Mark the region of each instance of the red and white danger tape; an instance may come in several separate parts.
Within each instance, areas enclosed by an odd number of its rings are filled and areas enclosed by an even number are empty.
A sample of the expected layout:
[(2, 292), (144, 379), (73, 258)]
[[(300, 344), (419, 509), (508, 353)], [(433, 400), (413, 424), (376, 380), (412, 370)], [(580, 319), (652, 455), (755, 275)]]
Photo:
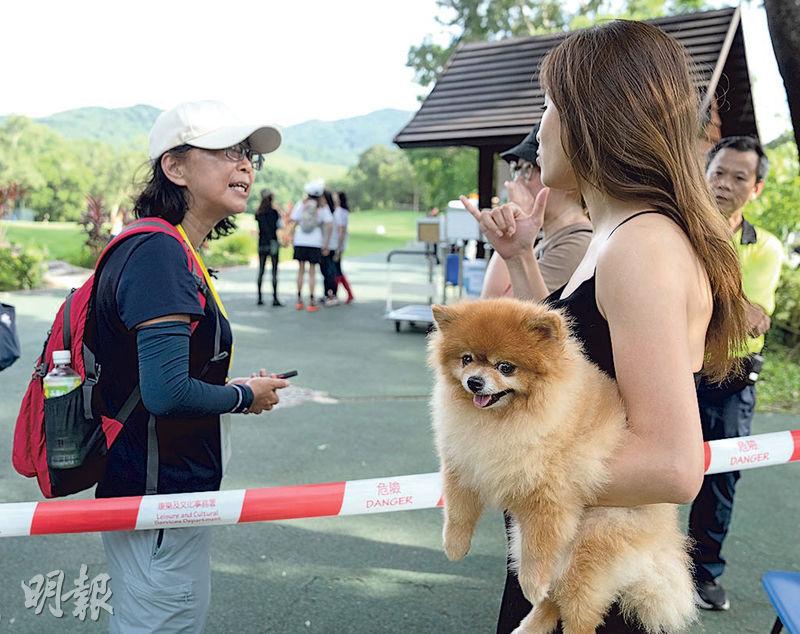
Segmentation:
[(711, 474), (741, 470), (786, 463), (800, 460), (800, 430), (787, 431), (705, 442), (705, 474)]
[[(376, 513), (439, 507), (443, 505), (440, 473), (421, 474), (331, 483), (253, 489), (100, 499), (63, 500), (0, 504), (0, 537), (179, 527), (205, 525), (222, 525), (248, 522)], [(705, 444), (705, 474), (768, 466), (800, 460), (800, 429), (710, 442)]]

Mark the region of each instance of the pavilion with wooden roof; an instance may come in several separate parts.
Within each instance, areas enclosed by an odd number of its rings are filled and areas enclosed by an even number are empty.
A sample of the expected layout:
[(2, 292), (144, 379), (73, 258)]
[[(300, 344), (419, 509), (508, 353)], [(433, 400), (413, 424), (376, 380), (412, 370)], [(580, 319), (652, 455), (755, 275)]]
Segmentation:
[[(479, 149), (478, 188), (480, 205), (487, 208), (495, 191), (494, 180), (495, 155), (517, 144), (540, 119), (544, 96), (538, 81), (539, 64), (548, 51), (569, 34), (565, 32), (540, 36), (461, 44), (456, 50), (433, 88), (414, 117), (395, 137), (394, 141), (401, 148), (469, 146)], [(685, 45), (693, 64), (693, 76), (703, 99), (703, 114), (708, 123), (706, 131), (709, 141), (736, 134), (758, 135), (746, 58), (740, 11), (738, 7), (666, 17), (650, 21)]]

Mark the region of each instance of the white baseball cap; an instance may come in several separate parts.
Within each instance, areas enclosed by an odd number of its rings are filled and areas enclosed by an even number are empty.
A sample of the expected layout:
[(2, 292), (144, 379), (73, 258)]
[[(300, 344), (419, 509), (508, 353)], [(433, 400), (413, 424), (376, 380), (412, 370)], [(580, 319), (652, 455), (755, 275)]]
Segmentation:
[(184, 144), (205, 149), (223, 149), (248, 140), (254, 153), (265, 154), (275, 151), (280, 145), (282, 138), (280, 130), (272, 125), (248, 124), (243, 122), (223, 103), (216, 101), (199, 101), (181, 103), (172, 109), (161, 113), (156, 120), (151, 130), (149, 138), (149, 155), (152, 160), (158, 159), (164, 152)]
[(304, 189), (305, 193), (309, 196), (317, 197), (321, 197), (323, 195), (325, 188), (325, 182), (321, 178), (316, 180), (312, 181), (305, 184)]

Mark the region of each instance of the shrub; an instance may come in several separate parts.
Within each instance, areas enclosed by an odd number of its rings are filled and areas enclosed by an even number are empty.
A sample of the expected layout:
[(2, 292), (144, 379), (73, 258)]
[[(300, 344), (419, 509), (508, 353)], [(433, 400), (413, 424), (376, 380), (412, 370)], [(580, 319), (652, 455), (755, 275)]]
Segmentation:
[(770, 169), (762, 195), (747, 206), (745, 215), (749, 220), (775, 234), (784, 243), (790, 233), (800, 230), (800, 216), (797, 212), (800, 201), (800, 181), (797, 149), (792, 139), (767, 151), (770, 163)]
[(15, 244), (5, 247), (0, 247), (0, 291), (6, 291), (22, 289), (31, 289), (37, 287), (42, 281), (44, 256), (38, 249), (32, 248), (23, 249)]
[(80, 250), (74, 253), (72, 257), (65, 259), (70, 264), (80, 267), (90, 269), (94, 269), (96, 263), (99, 256), (99, 254), (95, 254), (89, 246), (85, 245)]
[(105, 209), (103, 199), (99, 197), (98, 196), (87, 196), (87, 206), (82, 215), (80, 222), (87, 234), (86, 245), (94, 255), (95, 259), (97, 258), (111, 238), (110, 228), (111, 220), (109, 212)]
[(251, 257), (256, 254), (256, 243), (253, 237), (244, 232), (240, 232), (209, 242), (203, 257), (208, 266), (215, 267), (222, 267), (248, 264)]
[(800, 365), (797, 350), (792, 351), (779, 344), (775, 344), (772, 338), (773, 331), (771, 331), (764, 350), (765, 363), (758, 382), (757, 408), (761, 411), (773, 411), (796, 412), (800, 411)]
[(800, 344), (800, 269), (792, 269), (788, 267), (784, 267), (781, 275), (781, 279), (776, 294), (776, 309), (773, 315), (773, 321), (776, 327), (785, 333), (783, 338), (785, 345), (796, 346)]

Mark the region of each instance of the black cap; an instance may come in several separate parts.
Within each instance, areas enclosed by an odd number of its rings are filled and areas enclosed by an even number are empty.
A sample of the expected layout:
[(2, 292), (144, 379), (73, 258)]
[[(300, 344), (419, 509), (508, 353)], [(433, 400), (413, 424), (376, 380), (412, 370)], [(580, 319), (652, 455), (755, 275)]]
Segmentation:
[(539, 144), (536, 138), (539, 127), (536, 123), (530, 133), (517, 145), (501, 153), (501, 158), (508, 162), (516, 162), (522, 159), (534, 164), (536, 161)]

